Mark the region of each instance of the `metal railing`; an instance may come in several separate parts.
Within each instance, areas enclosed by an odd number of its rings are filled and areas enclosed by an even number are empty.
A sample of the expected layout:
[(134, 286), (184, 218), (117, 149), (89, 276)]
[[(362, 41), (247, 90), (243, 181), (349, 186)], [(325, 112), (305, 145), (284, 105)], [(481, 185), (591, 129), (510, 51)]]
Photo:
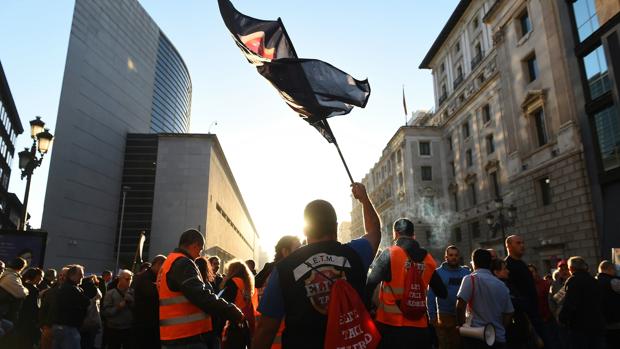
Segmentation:
[(453, 88), (456, 90), (461, 83), (462, 83), (464, 79), (463, 75), (459, 75), (454, 81), (453, 84)]

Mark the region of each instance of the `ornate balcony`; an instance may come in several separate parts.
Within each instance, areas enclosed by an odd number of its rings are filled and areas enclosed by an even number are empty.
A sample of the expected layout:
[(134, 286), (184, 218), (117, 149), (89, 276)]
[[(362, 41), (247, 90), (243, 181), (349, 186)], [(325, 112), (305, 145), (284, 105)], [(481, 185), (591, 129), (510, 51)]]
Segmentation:
[(463, 82), (464, 78), (464, 76), (462, 75), (460, 75), (454, 80), (453, 85), (454, 90), (456, 90), (461, 83)]

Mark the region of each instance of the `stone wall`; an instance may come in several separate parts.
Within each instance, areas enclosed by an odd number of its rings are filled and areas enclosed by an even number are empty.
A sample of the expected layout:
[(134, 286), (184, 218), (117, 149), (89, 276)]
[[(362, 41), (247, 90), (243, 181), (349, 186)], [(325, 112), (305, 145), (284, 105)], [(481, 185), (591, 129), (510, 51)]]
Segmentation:
[[(567, 258), (575, 255), (579, 255), (585, 258), (593, 269), (598, 265), (599, 251), (590, 193), (584, 166), (583, 152), (576, 151), (550, 161), (545, 165), (519, 175), (511, 179), (511, 184), (514, 194), (518, 217), (516, 225), (509, 233), (517, 233), (525, 237), (526, 247), (526, 260), (546, 269), (550, 264), (553, 268), (555, 258)], [(548, 176), (550, 180), (551, 192), (551, 204), (543, 205), (538, 180)]]

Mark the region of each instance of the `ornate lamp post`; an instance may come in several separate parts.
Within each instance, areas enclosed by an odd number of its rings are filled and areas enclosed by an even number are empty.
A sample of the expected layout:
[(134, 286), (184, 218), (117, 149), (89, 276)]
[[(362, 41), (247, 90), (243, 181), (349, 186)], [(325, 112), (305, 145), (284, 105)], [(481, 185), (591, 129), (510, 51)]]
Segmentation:
[(498, 231), (501, 231), (502, 237), (502, 243), (504, 251), (504, 255), (507, 255), (507, 252), (505, 244), (506, 233), (506, 229), (515, 225), (517, 217), (516, 214), (517, 208), (512, 204), (507, 208), (504, 207), (503, 201), (500, 197), (495, 200), (495, 206), (497, 213), (497, 218), (492, 213), (488, 213), (486, 217), (486, 221), (489, 228), (494, 237)]
[[(22, 171), (21, 178), (27, 177), (26, 187), (23, 204), (22, 218), (18, 230), (25, 230), (27, 221), (28, 209), (27, 211), (31, 179), (34, 169), (40, 166), (44, 156), (50, 148), (53, 136), (48, 129), (44, 128), (45, 124), (38, 115), (35, 120), (30, 121), (31, 131), (31, 138), (33, 139), (33, 143), (30, 149), (26, 148), (18, 154), (19, 158), (19, 167)], [(41, 156), (37, 158), (37, 150)]]

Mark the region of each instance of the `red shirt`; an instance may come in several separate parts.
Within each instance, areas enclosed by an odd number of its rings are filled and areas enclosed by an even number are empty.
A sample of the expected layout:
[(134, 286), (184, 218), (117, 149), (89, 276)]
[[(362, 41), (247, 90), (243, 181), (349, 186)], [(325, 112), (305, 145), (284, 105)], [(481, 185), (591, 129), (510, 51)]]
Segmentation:
[(548, 321), (551, 318), (552, 314), (549, 307), (548, 300), (548, 296), (551, 282), (540, 278), (541, 279), (535, 280), (535, 284), (537, 292), (538, 300), (538, 307), (539, 313), (541, 317), (544, 321)]

